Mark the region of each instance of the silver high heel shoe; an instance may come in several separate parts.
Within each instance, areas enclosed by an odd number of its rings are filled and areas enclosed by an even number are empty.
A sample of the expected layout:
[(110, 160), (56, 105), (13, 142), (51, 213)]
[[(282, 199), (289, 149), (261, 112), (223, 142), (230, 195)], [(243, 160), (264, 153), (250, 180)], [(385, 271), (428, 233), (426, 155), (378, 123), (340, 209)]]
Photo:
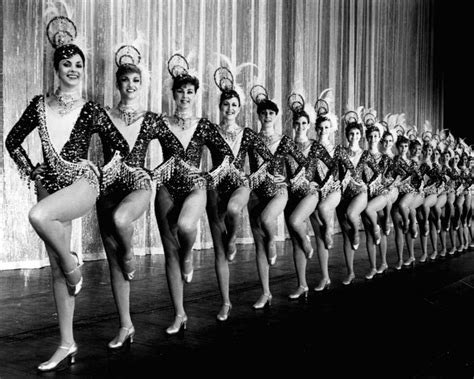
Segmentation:
[(230, 315), (231, 310), (232, 308), (232, 304), (228, 303), (224, 303), (221, 308), (220, 312), (218, 313), (217, 318), (220, 321), (226, 321)]
[(272, 296), (271, 294), (262, 294), (261, 296), (256, 303), (253, 304), (253, 308), (256, 309), (262, 309), (266, 306), (267, 302), (269, 307), (271, 306)]
[(324, 290), (328, 290), (329, 289), (331, 284), (331, 280), (329, 278), (327, 279), (323, 279), (318, 286), (314, 288), (314, 291), (319, 292)]
[(343, 283), (341, 284), (346, 285), (346, 286), (351, 284), (355, 278), (355, 274), (350, 274), (346, 279), (341, 282)]
[(299, 285), (295, 292), (291, 293), (288, 297), (292, 300), (299, 299), (303, 295), (306, 300), (308, 296), (309, 287), (307, 286), (305, 286)]
[(83, 260), (82, 259), (77, 253), (73, 252), (70, 253), (76, 258), (77, 262), (77, 266), (72, 270), (68, 272), (65, 272), (64, 275), (66, 279), (66, 284), (69, 290), (71, 295), (76, 296), (78, 295), (82, 288), (83, 281), (82, 272), (80, 278), (78, 282), (74, 284), (71, 283), (69, 279), (72, 279), (69, 277), (77, 271), (75, 270), (80, 270), (83, 264)]
[(58, 360), (51, 360), (51, 359), (47, 361), (42, 363), (37, 367), (38, 371), (45, 372), (63, 369), (68, 364), (70, 365), (75, 363), (75, 356), (77, 355), (78, 349), (76, 343), (74, 343), (68, 347), (69, 346), (59, 346), (58, 349), (64, 350), (66, 354), (62, 359)]
[[(184, 283), (189, 283), (192, 281), (193, 275), (194, 270), (192, 264), (192, 259), (188, 260), (185, 260), (183, 263), (183, 267), (184, 265), (182, 272), (183, 280), (186, 282)], [(185, 272), (187, 271), (186, 268), (189, 268), (190, 265), (191, 269), (189, 272)]]
[(123, 274), (126, 280), (130, 281), (133, 280), (136, 270), (135, 265), (135, 261), (133, 256), (132, 258), (123, 260)]
[(386, 264), (382, 264), (377, 271), (377, 274), (384, 274), (388, 269), (388, 265)]
[(309, 259), (311, 259), (314, 253), (314, 250), (312, 246), (310, 237), (307, 235), (306, 234), (306, 238), (308, 242), (310, 249), (309, 247), (309, 251), (306, 255), (306, 258)]
[(377, 270), (374, 268), (364, 277), (368, 280), (370, 280), (374, 278), (377, 273)]
[(187, 321), (188, 319), (186, 314), (183, 315), (176, 315), (174, 322), (171, 326), (166, 329), (166, 333), (170, 335), (172, 335), (178, 333), (181, 329), (182, 326), (185, 331), (187, 326)]
[(118, 334), (113, 340), (108, 343), (108, 347), (111, 349), (116, 349), (121, 348), (128, 340), (132, 345), (134, 339), (135, 331), (133, 324), (132, 326), (128, 328), (124, 327), (121, 327)]

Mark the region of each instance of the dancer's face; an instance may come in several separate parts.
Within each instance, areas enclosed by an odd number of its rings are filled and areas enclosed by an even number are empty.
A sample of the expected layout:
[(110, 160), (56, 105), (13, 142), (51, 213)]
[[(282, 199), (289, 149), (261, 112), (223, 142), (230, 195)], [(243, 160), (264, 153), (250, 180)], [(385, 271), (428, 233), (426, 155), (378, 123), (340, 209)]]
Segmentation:
[(329, 135), (331, 127), (331, 122), (328, 120), (324, 120), (326, 121), (321, 122), (316, 129), (316, 130), (318, 137), (327, 136)]
[(445, 152), (443, 155), (443, 162), (447, 165), (448, 165), (451, 158), (451, 156), (449, 152)]
[(194, 85), (190, 83), (187, 83), (173, 91), (173, 97), (176, 103), (177, 107), (179, 111), (187, 111), (191, 110), (195, 102), (196, 98), (196, 91)]
[(235, 97), (231, 97), (233, 98), (226, 99), (223, 101), (220, 107), (221, 117), (223, 120), (230, 122), (230, 121), (234, 122), (239, 113), (241, 108), (238, 99)]
[(433, 152), (433, 150), (431, 146), (427, 146), (429, 147), (425, 148), (424, 153), (426, 159), (428, 159), (432, 156)]
[(417, 145), (411, 149), (410, 153), (413, 158), (416, 158), (420, 156), (422, 151), (422, 147), (419, 145)]
[(402, 155), (407, 153), (408, 151), (409, 144), (404, 142), (398, 145), (399, 154)]
[(122, 100), (130, 100), (135, 99), (138, 95), (142, 85), (141, 78), (139, 74), (134, 72), (130, 72), (120, 76), (117, 83), (117, 87), (120, 93)]
[(357, 128), (351, 128), (347, 133), (347, 138), (349, 142), (352, 146), (357, 145), (359, 142), (361, 137), (361, 133), (359, 129)]
[(306, 136), (307, 132), (310, 128), (310, 124), (305, 116), (302, 116), (293, 122), (293, 126), (295, 130), (296, 137), (301, 137)]
[(433, 162), (439, 162), (440, 156), (441, 156), (439, 151), (436, 149), (435, 149), (432, 156)]
[(84, 64), (82, 59), (80, 55), (76, 54), (69, 58), (63, 59), (59, 62), (59, 66), (57, 71), (58, 77), (62, 85), (70, 88), (79, 86), (82, 80), (84, 69)]
[(389, 135), (386, 135), (382, 140), (382, 145), (384, 149), (388, 151), (388, 150), (392, 149), (394, 141), (393, 142), (393, 137)]
[(367, 140), (371, 148), (372, 147), (376, 147), (380, 140), (380, 134), (378, 131), (374, 131), (368, 134), (370, 135), (367, 136)]
[(271, 126), (273, 125), (276, 118), (276, 112), (270, 109), (265, 109), (259, 113), (258, 116), (262, 126)]

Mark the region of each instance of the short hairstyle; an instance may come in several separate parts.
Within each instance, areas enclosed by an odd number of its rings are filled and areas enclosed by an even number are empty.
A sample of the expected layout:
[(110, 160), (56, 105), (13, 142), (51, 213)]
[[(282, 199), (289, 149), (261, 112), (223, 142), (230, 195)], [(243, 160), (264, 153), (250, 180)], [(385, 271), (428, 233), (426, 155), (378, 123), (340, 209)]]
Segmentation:
[(196, 92), (198, 90), (199, 86), (199, 80), (195, 77), (186, 73), (186, 74), (179, 75), (174, 78), (172, 87), (172, 91), (174, 91), (179, 88), (186, 84), (190, 84), (194, 86)]
[(65, 44), (67, 45), (62, 45), (57, 48), (54, 53), (53, 59), (53, 63), (55, 70), (58, 70), (60, 61), (64, 59), (68, 59), (77, 54), (78, 55), (80, 56), (82, 60), (84, 65), (85, 65), (85, 58), (84, 54), (81, 49), (77, 46), (73, 44)]

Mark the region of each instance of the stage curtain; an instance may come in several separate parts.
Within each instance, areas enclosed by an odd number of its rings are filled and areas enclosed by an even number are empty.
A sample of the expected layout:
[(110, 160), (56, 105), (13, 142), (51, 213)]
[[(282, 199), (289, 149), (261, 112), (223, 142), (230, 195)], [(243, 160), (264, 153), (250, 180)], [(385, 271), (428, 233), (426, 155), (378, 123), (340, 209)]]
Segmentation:
[[(388, 113), (406, 113), (407, 124), (421, 126), (428, 119), (436, 130), (443, 128), (443, 78), (436, 56), (435, 31), (436, 1), (432, 0), (110, 0), (55, 1), (27, 0), (2, 0), (2, 84), (0, 108), (2, 142), (0, 160), (1, 251), (0, 256), (0, 269), (38, 267), (49, 264), (44, 248), (28, 222), (28, 211), (35, 203), (35, 193), (21, 179), (4, 145), (6, 136), (34, 95), (54, 90), (57, 83), (52, 63), (53, 50), (45, 34), (46, 24), (55, 14), (66, 15), (74, 21), (78, 30), (78, 42), (87, 55), (84, 96), (107, 106), (114, 106), (119, 99), (114, 80), (115, 69), (114, 53), (122, 44), (137, 43), (149, 78), (143, 94), (143, 101), (147, 108), (155, 112), (174, 113), (167, 62), (171, 55), (178, 52), (187, 57), (192, 70), (202, 79), (196, 113), (215, 122), (219, 120), (218, 105), (219, 91), (212, 78), (216, 68), (229, 62), (235, 68), (240, 67), (235, 79), (245, 94), (239, 122), (258, 131), (255, 107), (249, 95), (250, 88), (255, 84), (263, 85), (280, 108), (277, 129), (291, 136), (291, 116), (286, 102), (291, 90), (300, 89), (308, 103), (314, 104), (323, 89), (333, 88), (335, 100), (335, 113), (340, 117), (348, 108), (362, 106), (376, 108), (379, 118)], [(83, 253), (86, 260), (105, 258), (94, 209), (88, 215), (74, 222), (72, 249)], [(136, 223), (134, 241), (136, 254), (163, 253), (151, 202), (148, 212)], [(34, 162), (42, 160), (38, 134), (34, 131), (23, 144)], [(205, 215), (199, 223), (199, 233), (195, 249), (213, 247)], [(250, 243), (252, 239), (246, 211), (240, 234), (242, 243)], [(150, 147), (148, 164), (153, 165), (160, 161), (160, 145), (155, 143)], [(91, 149), (91, 157), (100, 161), (100, 141), (95, 137)], [(279, 220), (278, 239), (287, 237), (282, 216)], [(341, 124), (338, 142), (344, 142), (342, 130)], [(207, 154), (203, 160), (205, 166), (209, 164)]]

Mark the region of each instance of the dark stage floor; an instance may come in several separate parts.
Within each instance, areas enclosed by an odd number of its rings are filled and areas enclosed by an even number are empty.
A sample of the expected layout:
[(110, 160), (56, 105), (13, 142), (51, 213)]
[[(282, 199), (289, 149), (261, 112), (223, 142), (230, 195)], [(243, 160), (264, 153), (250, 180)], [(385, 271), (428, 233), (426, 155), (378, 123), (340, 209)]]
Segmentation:
[[(335, 235), (335, 247), (330, 258), (331, 288), (323, 293), (311, 291), (320, 279), (319, 264), (315, 255), (308, 265), (310, 292), (307, 301), (289, 301), (287, 295), (297, 287), (290, 242), (280, 243), (277, 263), (271, 270), (272, 307), (258, 312), (251, 307), (261, 293), (257, 276), (252, 245), (241, 245), (237, 258), (231, 265), (231, 296), (233, 307), (230, 319), (223, 324), (215, 319), (221, 303), (214, 271), (213, 250), (195, 251), (195, 279), (185, 287), (185, 306), (189, 318), (187, 330), (174, 336), (167, 336), (164, 329), (172, 322), (174, 313), (170, 302), (164, 269), (164, 259), (161, 255), (138, 257), (139, 271), (132, 285), (131, 306), (136, 335), (134, 345), (119, 352), (109, 352), (106, 347), (119, 327), (111, 292), (106, 261), (86, 262), (84, 266), (84, 288), (77, 298), (75, 318), (75, 337), (79, 347), (76, 363), (59, 374), (49, 373), (44, 377), (103, 378), (193, 377), (205, 375), (214, 377), (243, 376), (252, 377), (263, 374), (297, 375), (307, 373), (313, 377), (344, 377), (348, 376), (434, 378), (473, 377), (474, 371), (474, 267), (474, 251), (398, 271), (391, 268), (387, 274), (366, 282), (364, 277), (369, 268), (363, 242), (355, 259), (356, 281), (348, 287), (341, 285), (346, 273), (340, 235)], [(49, 358), (57, 346), (58, 330), (52, 294), (49, 267), (44, 269), (0, 271), (0, 379), (36, 377), (36, 365)], [(392, 238), (388, 262), (393, 266), (397, 261)]]

